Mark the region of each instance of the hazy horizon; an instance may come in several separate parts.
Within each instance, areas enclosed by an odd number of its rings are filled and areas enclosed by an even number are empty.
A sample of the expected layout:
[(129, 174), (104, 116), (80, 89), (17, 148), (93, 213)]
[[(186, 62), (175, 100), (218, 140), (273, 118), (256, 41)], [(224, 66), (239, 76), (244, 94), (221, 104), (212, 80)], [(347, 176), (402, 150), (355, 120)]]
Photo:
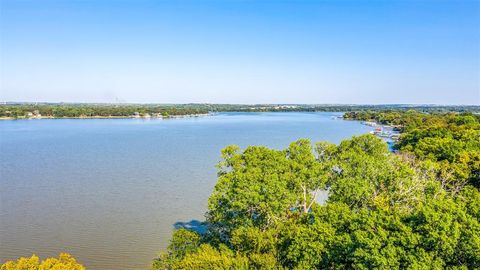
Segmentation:
[(480, 1), (199, 1), (108, 1), (0, 0), (0, 102), (132, 103), (155, 103), (174, 104), (197, 103), (228, 104), (402, 104), (479, 105), (480, 99)]
[(175, 103), (142, 102), (81, 102), (49, 101), (0, 101), (0, 103), (9, 104), (94, 104), (117, 105), (130, 105), (128, 104), (137, 105), (186, 105), (190, 104), (199, 105), (205, 104), (212, 105), (246, 105), (250, 106), (259, 105), (295, 105), (318, 106), (435, 106), (480, 106), (480, 104), (467, 103), (461, 104), (460, 103), (456, 104), (427, 103), (221, 103), (199, 102)]

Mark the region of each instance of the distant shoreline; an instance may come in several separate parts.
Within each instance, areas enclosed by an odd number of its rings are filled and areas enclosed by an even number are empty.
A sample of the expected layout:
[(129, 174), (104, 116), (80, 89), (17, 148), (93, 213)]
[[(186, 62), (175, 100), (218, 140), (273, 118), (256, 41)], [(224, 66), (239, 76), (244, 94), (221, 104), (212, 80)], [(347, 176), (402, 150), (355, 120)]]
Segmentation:
[(156, 118), (161, 119), (206, 116), (212, 113), (223, 112), (340, 112), (344, 113), (351, 112), (367, 112), (416, 111), (428, 113), (464, 112), (480, 113), (480, 106), (423, 106), (419, 105), (413, 106), (391, 105), (245, 105), (223, 104), (192, 104), (158, 105), (151, 104), (143, 105), (138, 104), (124, 105), (102, 104), (10, 104), (0, 104), (0, 120), (33, 119), (124, 119), (137, 118), (141, 119)]
[(192, 118), (210, 116), (215, 113), (203, 113), (201, 114), (191, 114), (181, 115), (159, 116), (137, 116), (133, 115), (129, 116), (89, 116), (69, 117), (45, 116), (23, 117), (0, 117), (0, 120), (33, 120), (56, 119), (145, 119), (143, 120), (152, 119), (165, 119), (188, 118)]

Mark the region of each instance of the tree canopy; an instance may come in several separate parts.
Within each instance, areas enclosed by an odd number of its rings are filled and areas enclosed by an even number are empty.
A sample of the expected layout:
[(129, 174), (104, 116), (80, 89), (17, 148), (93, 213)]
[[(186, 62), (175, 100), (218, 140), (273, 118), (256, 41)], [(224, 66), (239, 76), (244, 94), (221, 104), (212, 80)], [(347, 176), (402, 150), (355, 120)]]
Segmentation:
[(0, 270), (85, 270), (85, 267), (76, 261), (70, 254), (66, 253), (61, 253), (58, 258), (48, 258), (40, 262), (39, 256), (33, 255), (29, 258), (24, 257), (20, 258), (16, 261), (8, 261), (3, 264), (0, 268)]
[(438, 178), (446, 188), (458, 191), (467, 183), (480, 188), (480, 115), (469, 112), (461, 113), (433, 113), (429, 114), (412, 111), (400, 112), (394, 111), (392, 112), (362, 112), (346, 113), (344, 117), (352, 119), (376, 121), (385, 124), (397, 126), (402, 132), (400, 139), (395, 146), (396, 149), (404, 153), (409, 153), (422, 160), (428, 161), (438, 169)]

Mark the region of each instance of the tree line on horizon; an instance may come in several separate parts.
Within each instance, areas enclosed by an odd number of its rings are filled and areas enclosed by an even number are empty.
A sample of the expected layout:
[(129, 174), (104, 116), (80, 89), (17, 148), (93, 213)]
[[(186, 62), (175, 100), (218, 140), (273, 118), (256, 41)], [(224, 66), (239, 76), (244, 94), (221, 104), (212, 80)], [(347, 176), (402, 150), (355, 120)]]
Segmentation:
[(0, 104), (0, 118), (19, 119), (33, 117), (40, 115), (44, 117), (61, 118), (100, 117), (127, 117), (151, 115), (159, 115), (164, 117), (181, 115), (204, 114), (211, 112), (354, 112), (361, 111), (365, 112), (386, 111), (399, 111), (414, 110), (422, 112), (444, 112), (453, 111), (462, 112), (466, 111), (475, 112), (480, 112), (480, 106), (440, 106), (418, 105), (335, 105), (277, 104), (258, 104), (254, 105), (234, 104), (114, 104), (66, 103), (8, 103), (6, 104)]

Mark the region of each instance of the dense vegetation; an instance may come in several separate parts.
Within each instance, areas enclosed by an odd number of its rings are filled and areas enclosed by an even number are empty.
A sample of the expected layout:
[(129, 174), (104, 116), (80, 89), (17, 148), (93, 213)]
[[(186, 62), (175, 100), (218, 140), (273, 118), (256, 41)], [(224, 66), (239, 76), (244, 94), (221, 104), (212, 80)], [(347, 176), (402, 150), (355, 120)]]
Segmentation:
[(459, 190), (467, 183), (480, 188), (480, 114), (473, 114), (469, 112), (460, 114), (456, 113), (431, 114), (419, 113), (414, 111), (400, 112), (391, 111), (387, 112), (365, 112), (346, 113), (344, 117), (359, 120), (375, 121), (385, 124), (398, 126), (402, 133), (399, 141), (394, 147), (403, 153), (409, 153), (424, 161), (430, 161), (432, 166), (436, 166), (439, 173), (437, 177), (441, 180), (443, 186), (451, 190)]
[[(395, 153), (389, 152), (385, 143), (374, 135), (362, 135), (342, 142), (338, 145), (320, 141), (313, 147), (308, 140), (302, 139), (294, 142), (284, 151), (255, 146), (241, 150), (236, 146), (226, 147), (222, 152), (222, 160), (218, 166), (218, 181), (209, 200), (205, 233), (184, 229), (175, 230), (168, 250), (154, 260), (152, 269), (480, 269), (480, 202), (479, 179), (480, 123), (478, 116), (470, 114), (424, 114), (408, 111), (404, 112), (372, 113), (364, 117), (359, 114), (346, 114), (347, 118), (374, 120), (399, 126), (403, 132)], [(329, 191), (328, 201), (322, 205), (316, 201), (319, 191)]]
[(177, 115), (204, 114), (210, 112), (205, 108), (200, 106), (178, 105), (173, 106), (165, 105), (124, 105), (102, 104), (41, 104), (37, 105), (31, 104), (18, 104), (16, 105), (0, 105), (0, 117), (17, 118), (23, 118), (34, 117), (40, 114), (42, 117), (67, 118), (92, 117), (132, 117), (136, 115), (140, 117), (148, 115), (160, 115), (164, 117)]
[(56, 258), (49, 258), (44, 260), (40, 262), (39, 257), (33, 254), (29, 259), (24, 257), (20, 258), (16, 261), (8, 261), (3, 264), (0, 268), (0, 270), (85, 270), (85, 267), (76, 261), (70, 254), (66, 253), (60, 254), (58, 259)]
[(392, 109), (399, 110), (403, 110), (414, 109), (418, 111), (438, 112), (447, 111), (480, 111), (480, 106), (422, 106), (418, 105), (414, 106), (400, 105), (291, 105), (280, 104), (276, 105), (266, 105), (206, 104), (97, 104), (81, 104), (59, 103), (20, 103), (16, 104), (10, 103), (0, 105), (0, 118), (33, 118), (37, 116), (58, 118), (67, 117), (75, 118), (84, 117), (131, 117), (135, 115), (142, 117), (147, 115), (156, 116), (154, 115), (167, 116), (196, 114), (204, 114), (210, 112), (230, 112), (234, 111), (243, 112), (264, 112), (269, 111), (273, 112), (280, 111), (288, 112), (299, 111), (305, 112), (324, 111), (334, 111), (338, 112)]

